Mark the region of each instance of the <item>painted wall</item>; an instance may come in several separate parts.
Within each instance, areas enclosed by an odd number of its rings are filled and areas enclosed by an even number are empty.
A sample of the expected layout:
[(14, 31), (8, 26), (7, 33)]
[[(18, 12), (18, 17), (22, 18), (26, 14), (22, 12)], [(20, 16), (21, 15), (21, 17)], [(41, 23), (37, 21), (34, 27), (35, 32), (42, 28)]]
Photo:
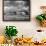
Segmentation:
[[(18, 36), (21, 36), (23, 34), (25, 36), (29, 36), (27, 37), (34, 35), (32, 34), (37, 34), (36, 29), (37, 31), (37, 29), (41, 29), (46, 30), (46, 28), (43, 28), (39, 26), (35, 18), (36, 15), (41, 13), (40, 6), (46, 5), (46, 0), (31, 0), (31, 21), (29, 22), (20, 22), (22, 21), (18, 22), (14, 21), (16, 22), (6, 22), (2, 21), (2, 11), (3, 13), (2, 8), (3, 3), (1, 2), (4, 0), (0, 0), (0, 35), (4, 34), (4, 30), (6, 25), (13, 25), (17, 27), (18, 31), (19, 31)], [(38, 34), (42, 34), (40, 33), (39, 33)], [(38, 36), (39, 35), (37, 35), (37, 36)], [(40, 35), (40, 37), (41, 37), (41, 36)]]

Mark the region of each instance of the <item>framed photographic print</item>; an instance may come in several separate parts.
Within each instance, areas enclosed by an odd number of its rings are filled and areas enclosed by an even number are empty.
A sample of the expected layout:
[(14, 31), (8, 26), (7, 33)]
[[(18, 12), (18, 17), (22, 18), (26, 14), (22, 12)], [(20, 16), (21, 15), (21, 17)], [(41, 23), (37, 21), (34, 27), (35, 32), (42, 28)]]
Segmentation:
[(3, 21), (30, 21), (30, 0), (3, 0)]

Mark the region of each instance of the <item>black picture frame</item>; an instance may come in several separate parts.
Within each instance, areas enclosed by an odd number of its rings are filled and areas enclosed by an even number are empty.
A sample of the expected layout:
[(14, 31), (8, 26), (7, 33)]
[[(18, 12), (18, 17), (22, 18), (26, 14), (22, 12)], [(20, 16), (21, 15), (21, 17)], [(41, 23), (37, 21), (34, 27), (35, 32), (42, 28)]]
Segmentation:
[[(30, 14), (30, 10), (31, 10), (30, 5), (31, 3), (30, 3), (30, 0), (3, 0), (3, 21), (30, 21), (30, 16), (31, 14)], [(17, 11), (17, 9), (15, 8), (16, 6), (12, 6), (14, 3), (13, 2), (19, 2), (19, 3), (21, 2), (21, 3), (23, 2), (23, 3), (25, 3), (25, 6), (22, 6), (25, 7), (25, 9), (23, 8), (20, 9), (20, 13), (19, 10)], [(6, 1), (12, 1), (10, 3)], [(20, 6), (22, 7), (20, 3)], [(27, 8), (27, 11), (26, 11), (26, 8)], [(8, 5), (7, 3), (9, 3)], [(12, 7), (14, 7), (13, 9)], [(16, 11), (14, 11), (16, 9)], [(23, 9), (22, 11), (21, 9)], [(18, 14), (16, 12), (18, 12)], [(8, 8), (8, 7), (10, 7)], [(14, 12), (12, 13), (12, 12)], [(14, 14), (16, 14), (14, 15)], [(26, 18), (26, 17), (28, 17)], [(12, 3), (13, 3), (13, 4)], [(22, 4), (23, 5), (23, 4)], [(17, 15), (16, 15), (17, 14)], [(24, 14), (24, 15), (23, 15)], [(20, 16), (19, 15), (20, 15)], [(19, 16), (19, 17), (18, 17)], [(17, 18), (18, 17), (18, 18)], [(20, 17), (20, 18), (19, 18)], [(24, 17), (25, 17), (25, 18)], [(16, 18), (16, 19), (15, 19)], [(19, 19), (18, 18), (19, 18)], [(23, 18), (23, 19), (22, 19)]]

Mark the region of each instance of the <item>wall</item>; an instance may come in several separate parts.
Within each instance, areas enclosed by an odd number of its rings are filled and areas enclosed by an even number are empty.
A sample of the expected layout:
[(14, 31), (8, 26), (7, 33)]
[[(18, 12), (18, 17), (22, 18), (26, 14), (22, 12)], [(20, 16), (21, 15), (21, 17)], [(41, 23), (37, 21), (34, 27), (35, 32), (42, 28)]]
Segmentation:
[[(40, 6), (46, 5), (46, 0), (31, 0), (31, 21), (29, 22), (20, 22), (22, 21), (18, 22), (14, 21), (16, 22), (6, 22), (2, 21), (2, 7), (3, 3), (1, 2), (4, 0), (0, 0), (0, 35), (4, 34), (4, 30), (6, 25), (13, 25), (17, 27), (18, 31), (19, 31), (18, 36), (21, 36), (23, 33), (24, 36), (28, 36), (28, 37), (32, 35), (33, 34), (35, 34), (37, 29), (41, 29), (46, 30), (46, 28), (43, 28), (39, 26), (35, 18), (36, 15), (41, 13), (40, 8)], [(40, 35), (40, 37), (41, 37), (41, 36)]]

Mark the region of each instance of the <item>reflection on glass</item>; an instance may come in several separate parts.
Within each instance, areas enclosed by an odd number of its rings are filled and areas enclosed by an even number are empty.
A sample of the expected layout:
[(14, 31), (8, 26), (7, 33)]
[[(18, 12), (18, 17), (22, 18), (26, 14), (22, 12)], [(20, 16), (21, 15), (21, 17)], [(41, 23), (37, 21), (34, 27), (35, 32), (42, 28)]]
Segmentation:
[(20, 19), (21, 16), (23, 19), (27, 18), (25, 19), (29, 19), (29, 5), (27, 4), (29, 4), (28, 0), (4, 0), (4, 14), (6, 17), (9, 16), (14, 16), (16, 18)]

